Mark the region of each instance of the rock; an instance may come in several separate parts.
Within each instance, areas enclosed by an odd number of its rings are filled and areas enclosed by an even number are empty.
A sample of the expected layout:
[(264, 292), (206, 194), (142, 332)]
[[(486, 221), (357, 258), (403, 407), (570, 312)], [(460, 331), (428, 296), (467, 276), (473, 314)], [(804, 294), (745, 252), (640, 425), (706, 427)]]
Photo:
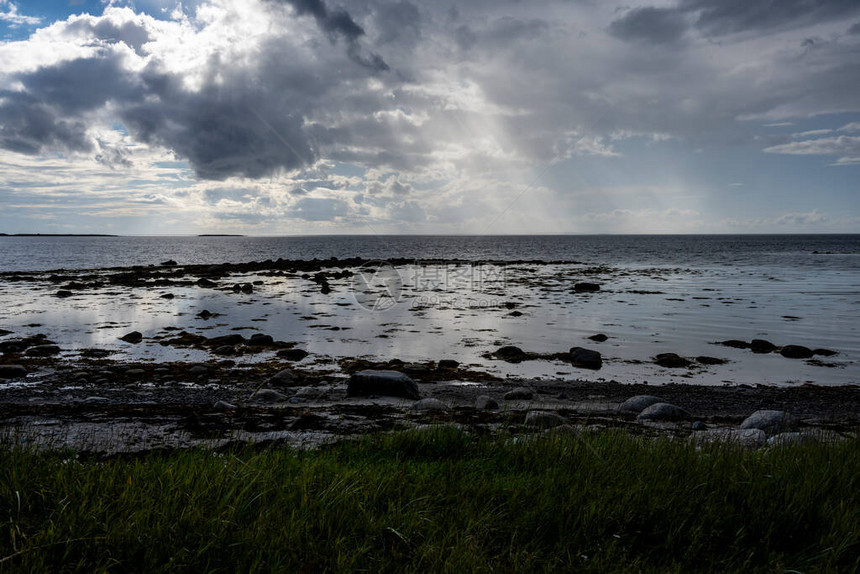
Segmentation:
[(805, 346), (797, 345), (787, 345), (780, 348), (780, 353), (783, 357), (795, 359), (805, 359), (813, 357), (813, 351)]
[(499, 407), (499, 403), (487, 395), (480, 395), (476, 398), (475, 405), (476, 410), (497, 410)]
[(574, 291), (578, 293), (585, 292), (595, 292), (600, 290), (600, 284), (593, 283), (587, 282), (579, 282), (574, 285)]
[(209, 311), (205, 309), (201, 311), (196, 315), (197, 317), (205, 320), (211, 318), (214, 314)]
[(450, 359), (443, 359), (438, 361), (437, 366), (440, 369), (454, 369), (458, 368), (460, 364), (458, 361)]
[(753, 339), (750, 344), (750, 348), (753, 353), (763, 354), (770, 353), (777, 349), (777, 346), (769, 341), (761, 339)]
[[(140, 377), (145, 375), (146, 371), (142, 369), (129, 369), (125, 371), (125, 374), (130, 377)], [(109, 376), (112, 375), (109, 373), (103, 373)]]
[(402, 366), (402, 371), (408, 374), (413, 375), (425, 375), (430, 373), (430, 369), (427, 365), (419, 363), (407, 363)]
[(524, 359), (527, 355), (521, 348), (511, 345), (503, 346), (496, 350), (495, 354), (497, 357), (510, 362), (518, 362)]
[(398, 371), (376, 370), (363, 370), (352, 374), (348, 382), (347, 397), (375, 395), (401, 397), (412, 399), (420, 399), (420, 392), (416, 383), (407, 375)]
[(793, 430), (797, 427), (797, 423), (796, 419), (784, 411), (778, 410), (758, 410), (744, 420), (740, 426), (741, 429), (759, 429), (766, 432), (768, 435), (775, 434), (782, 431)]
[(27, 374), (27, 369), (22, 366), (18, 365), (0, 365), (0, 379), (24, 378)]
[(31, 356), (44, 357), (58, 354), (62, 351), (59, 346), (50, 344), (43, 345), (39, 345), (28, 348), (25, 355)]
[(275, 390), (271, 389), (260, 389), (253, 394), (252, 398), (255, 400), (265, 402), (282, 402), (287, 400), (287, 396)]
[(525, 421), (525, 425), (541, 428), (553, 428), (567, 423), (566, 419), (556, 413), (544, 411), (531, 411), (526, 414)]
[(209, 288), (218, 286), (217, 285), (217, 283), (207, 278), (204, 277), (199, 279), (196, 283), (198, 286), (203, 287), (207, 287)]
[(602, 367), (602, 355), (597, 351), (591, 350), (580, 347), (574, 347), (570, 349), (569, 353), (571, 364), (576, 367), (598, 370)]
[(417, 401), (410, 406), (410, 410), (433, 411), (447, 411), (450, 409), (441, 400), (434, 398), (426, 398)]
[(165, 266), (172, 267), (177, 265), (177, 261), (171, 259), (160, 263), (161, 266)]
[(246, 342), (243, 336), (239, 334), (231, 334), (212, 338), (207, 340), (204, 338), (200, 343), (206, 343), (206, 345), (215, 348), (226, 345), (234, 346), (242, 344)]
[(786, 446), (809, 443), (814, 441), (813, 437), (799, 432), (785, 432), (774, 435), (767, 439), (767, 445), (773, 447)]
[(664, 402), (663, 399), (650, 395), (636, 395), (625, 400), (618, 408), (619, 412), (636, 413), (636, 414), (640, 413), (645, 409), (655, 404)]
[(209, 373), (209, 368), (204, 365), (194, 365), (188, 369), (187, 373), (192, 376), (198, 376), (205, 375)]
[(232, 355), (236, 353), (236, 347), (229, 345), (223, 345), (214, 349), (213, 353), (219, 355)]
[(73, 296), (73, 292), (68, 290), (58, 290), (55, 295), (56, 297), (61, 298), (65, 298)]
[(240, 293), (242, 288), (241, 284), (237, 284), (239, 283), (233, 285), (232, 290), (235, 293)]
[(284, 369), (273, 375), (269, 380), (269, 384), (276, 385), (285, 386), (289, 386), (294, 384), (296, 380), (295, 374), (289, 369)]
[(222, 400), (218, 400), (213, 406), (213, 410), (220, 411), (224, 411), (235, 410), (237, 406)]
[(589, 336), (588, 339), (589, 339), (596, 342), (604, 342), (609, 339), (607, 338), (609, 337), (604, 334), (594, 334), (596, 335)]
[(320, 285), (320, 292), (325, 295), (330, 293), (332, 290), (330, 285), (327, 281), (323, 281)]
[(142, 333), (135, 331), (133, 331), (121, 337), (120, 336), (120, 340), (133, 344), (140, 343), (143, 339)]
[(277, 356), (281, 358), (285, 359), (289, 361), (301, 361), (310, 354), (302, 349), (284, 349), (277, 352)]
[(271, 346), (274, 344), (274, 340), (272, 336), (260, 333), (252, 335), (246, 344), (250, 346)]
[(253, 293), (253, 285), (250, 283), (246, 283), (241, 286), (241, 292), (246, 294), (250, 294)]
[(530, 400), (533, 398), (534, 394), (532, 390), (525, 387), (518, 387), (504, 394), (504, 399), (509, 401), (512, 400)]
[(763, 430), (757, 429), (711, 429), (706, 431), (694, 434), (691, 438), (698, 443), (703, 443), (722, 442), (750, 448), (757, 448), (765, 445), (766, 441), (766, 436)]
[(750, 344), (744, 341), (736, 340), (726, 340), (719, 343), (724, 346), (741, 349), (748, 349), (750, 346)]
[(691, 430), (699, 432), (708, 430), (708, 426), (702, 421), (694, 421), (691, 426)]
[(708, 356), (700, 356), (696, 357), (696, 362), (705, 365), (719, 365), (726, 364), (728, 361), (724, 359)]
[(658, 365), (667, 368), (685, 368), (691, 366), (692, 362), (674, 353), (663, 353), (655, 356), (653, 360)]
[(672, 422), (689, 419), (691, 416), (689, 412), (677, 406), (667, 403), (656, 403), (644, 409), (637, 417), (637, 420), (645, 420), (668, 421)]
[(160, 298), (164, 299), (171, 300), (175, 298), (175, 295), (172, 293), (165, 293), (161, 295)]
[(829, 349), (822, 348), (818, 348), (813, 350), (813, 354), (828, 357), (838, 354), (837, 352)]

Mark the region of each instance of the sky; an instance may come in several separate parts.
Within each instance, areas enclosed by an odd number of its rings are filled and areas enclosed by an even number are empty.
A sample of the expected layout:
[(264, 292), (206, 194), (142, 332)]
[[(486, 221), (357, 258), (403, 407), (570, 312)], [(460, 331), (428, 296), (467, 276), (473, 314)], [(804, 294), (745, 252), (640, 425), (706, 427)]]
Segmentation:
[(235, 233), (253, 235), (384, 233), (461, 234), (608, 233), (860, 233), (860, 4), (855, 0), (691, 0), (623, 2), (593, 0), (475, 1), (300, 0), (118, 1), (0, 0), (0, 232), (154, 234)]

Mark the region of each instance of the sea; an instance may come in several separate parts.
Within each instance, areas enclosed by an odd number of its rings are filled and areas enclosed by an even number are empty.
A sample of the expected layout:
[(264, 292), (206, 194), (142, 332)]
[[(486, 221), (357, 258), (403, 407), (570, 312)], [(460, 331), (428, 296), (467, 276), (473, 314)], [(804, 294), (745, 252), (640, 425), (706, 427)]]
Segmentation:
[[(205, 332), (209, 337), (239, 329), (264, 332), (307, 348), (316, 367), (335, 367), (342, 357), (356, 357), (421, 361), (451, 358), (504, 377), (577, 378), (626, 382), (721, 384), (860, 384), (860, 234), (846, 235), (697, 235), (351, 236), (251, 237), (240, 236), (164, 237), (0, 236), (0, 272), (40, 272), (154, 265), (171, 259), (179, 264), (212, 264), (284, 259), (302, 260), (359, 257), (382, 264), (391, 258), (416, 261), (401, 268), (404, 298), (391, 308), (367, 310), (350, 279), (332, 283), (334, 292), (323, 296), (312, 282), (273, 282), (271, 277), (246, 276), (236, 280), (264, 282), (250, 298), (240, 301), (229, 291), (177, 288), (174, 300), (161, 299), (158, 293), (95, 293), (62, 301), (53, 296), (57, 285), (37, 282), (32, 286), (0, 278), (0, 327), (16, 336), (46, 332), (73, 358), (77, 349), (108, 347), (130, 361), (207, 360), (202, 351), (176, 351), (154, 344), (128, 347), (117, 338), (132, 329), (156, 338), (166, 328)], [(605, 356), (604, 368), (593, 373), (548, 360), (511, 364), (487, 358), (491, 350), (508, 343), (539, 353), (565, 352), (574, 345), (597, 349)], [(837, 355), (805, 361), (716, 345), (723, 340), (764, 338), (779, 346), (794, 344), (833, 350)], [(472, 277), (472, 282), (427, 281), (449, 277), (452, 267), (421, 261), (454, 259), (467, 262), (493, 261), (494, 288), (485, 291), (474, 285), (475, 269), (459, 262), (452, 277)], [(666, 351), (686, 357), (713, 356), (728, 361), (724, 365), (681, 371), (656, 366), (653, 357)], [(575, 293), (576, 281), (592, 281), (602, 285), (597, 293)], [(220, 318), (203, 323), (195, 315), (204, 308)], [(588, 338), (601, 333), (609, 338), (600, 344)]]

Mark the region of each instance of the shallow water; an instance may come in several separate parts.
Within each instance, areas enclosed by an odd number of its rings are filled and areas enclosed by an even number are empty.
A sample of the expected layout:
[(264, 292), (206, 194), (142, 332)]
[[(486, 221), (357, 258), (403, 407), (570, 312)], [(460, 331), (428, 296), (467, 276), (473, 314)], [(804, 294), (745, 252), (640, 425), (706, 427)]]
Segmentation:
[[(782, 241), (753, 238), (734, 249), (746, 257), (731, 254), (737, 239), (706, 238), (721, 249), (705, 250), (700, 243), (677, 238), (672, 258), (653, 247), (674, 243), (665, 238), (645, 240), (639, 256), (626, 237), (614, 260), (605, 255), (587, 264), (414, 265), (397, 268), (401, 300), (386, 310), (368, 310), (363, 286), (352, 279), (332, 280), (333, 293), (323, 296), (316, 284), (300, 278), (235, 276), (225, 283), (263, 280), (252, 295), (195, 287), (170, 288), (173, 300), (159, 298), (165, 289), (104, 288), (61, 300), (54, 296), (57, 286), (38, 276), (33, 283), (0, 282), (0, 327), (20, 336), (44, 332), (74, 358), (78, 350), (94, 347), (118, 350), (115, 359), (212, 361), (208, 352), (160, 346), (153, 338), (171, 334), (164, 328), (176, 328), (206, 335), (268, 333), (278, 340), (293, 341), (312, 354), (302, 363), (323, 370), (338, 370), (337, 360), (344, 357), (414, 360), (452, 359), (504, 376), (670, 383), (857, 384), (860, 337), (856, 319), (860, 301), (860, 272), (857, 268), (857, 237)], [(564, 352), (574, 345), (600, 350), (606, 362), (599, 372), (578, 369), (559, 361), (534, 361), (512, 364), (482, 357), (505, 343), (542, 353)], [(799, 344), (836, 350), (838, 355), (820, 360), (831, 367), (714, 345), (715, 340), (765, 338), (778, 345)], [(687, 370), (662, 368), (650, 362), (653, 356), (667, 351), (688, 357), (708, 355), (730, 360), (728, 364)], [(544, 238), (525, 238), (519, 251), (507, 244), (512, 259), (532, 259)], [(578, 281), (596, 281), (604, 286), (598, 293), (576, 294), (571, 287)], [(117, 338), (133, 330), (141, 331), (147, 339), (139, 345), (128, 345)], [(590, 254), (609, 249), (610, 238), (589, 238)], [(586, 259), (570, 253), (564, 258), (558, 245), (542, 259)], [(241, 357), (239, 362), (272, 359), (272, 353)], [(600, 344), (586, 339), (597, 332), (610, 337)], [(205, 321), (195, 316), (204, 308), (217, 315)], [(830, 254), (813, 254), (809, 247), (826, 245)], [(701, 257), (683, 263), (683, 253), (701, 252)], [(216, 238), (228, 244), (234, 240), (259, 238)], [(413, 239), (411, 245), (418, 252), (421, 241)], [(370, 290), (378, 294), (382, 286), (373, 284)]]

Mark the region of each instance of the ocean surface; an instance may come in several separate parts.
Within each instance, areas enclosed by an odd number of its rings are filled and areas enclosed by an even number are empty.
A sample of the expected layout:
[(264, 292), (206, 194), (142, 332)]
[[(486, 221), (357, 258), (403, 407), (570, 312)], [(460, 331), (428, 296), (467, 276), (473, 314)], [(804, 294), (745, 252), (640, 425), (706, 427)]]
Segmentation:
[[(317, 285), (304, 279), (249, 275), (227, 278), (223, 289), (173, 288), (174, 299), (165, 300), (158, 289), (95, 290), (64, 300), (54, 296), (58, 287), (44, 274), (27, 283), (0, 280), (0, 328), (14, 332), (10, 337), (45, 333), (62, 346), (71, 361), (79, 350), (94, 347), (114, 349), (117, 359), (152, 361), (212, 361), (207, 352), (163, 347), (155, 341), (176, 328), (213, 336), (236, 332), (264, 332), (280, 340), (296, 342), (311, 353), (306, 366), (337, 371), (340, 359), (355, 357), (420, 361), (450, 358), (500, 376), (702, 384), (860, 384), (860, 235), (760, 236), (418, 236), (210, 237), (0, 237), (0, 272), (63, 270), (158, 264), (171, 258), (181, 265), (267, 260), (359, 257), (383, 261), (389, 258), (511, 261), (489, 267), (412, 264), (396, 269), (403, 295), (396, 305), (370, 311), (352, 279), (333, 280), (331, 294), (321, 294)], [(514, 364), (488, 359), (486, 353), (508, 343), (539, 353), (566, 352), (572, 345), (598, 349), (606, 359), (601, 371), (587, 371), (549, 360)], [(765, 338), (779, 346), (793, 344), (836, 351), (836, 356), (806, 361), (714, 345), (719, 340)], [(692, 370), (666, 369), (653, 364), (654, 355), (669, 352), (688, 357), (707, 355), (727, 360), (726, 364)], [(263, 281), (251, 296), (237, 296), (229, 288), (233, 281)], [(142, 331), (149, 343), (128, 346), (117, 338), (132, 330)], [(572, 288), (576, 281), (593, 281), (603, 285), (598, 293), (576, 294)], [(600, 344), (587, 338), (600, 332), (609, 338)], [(204, 308), (216, 316), (204, 321), (196, 316)], [(540, 259), (544, 264), (513, 263)]]
[(361, 257), (368, 259), (411, 258), (420, 259), (575, 260), (593, 264), (642, 266), (747, 267), (813, 271), (823, 269), (858, 273), (860, 269), (860, 234), (848, 235), (556, 235), (519, 236), (376, 236), (234, 237), (16, 237), (0, 236), (0, 271), (28, 271), (58, 269), (78, 269), (155, 264), (171, 259), (183, 264), (232, 263), (270, 259), (297, 259)]

